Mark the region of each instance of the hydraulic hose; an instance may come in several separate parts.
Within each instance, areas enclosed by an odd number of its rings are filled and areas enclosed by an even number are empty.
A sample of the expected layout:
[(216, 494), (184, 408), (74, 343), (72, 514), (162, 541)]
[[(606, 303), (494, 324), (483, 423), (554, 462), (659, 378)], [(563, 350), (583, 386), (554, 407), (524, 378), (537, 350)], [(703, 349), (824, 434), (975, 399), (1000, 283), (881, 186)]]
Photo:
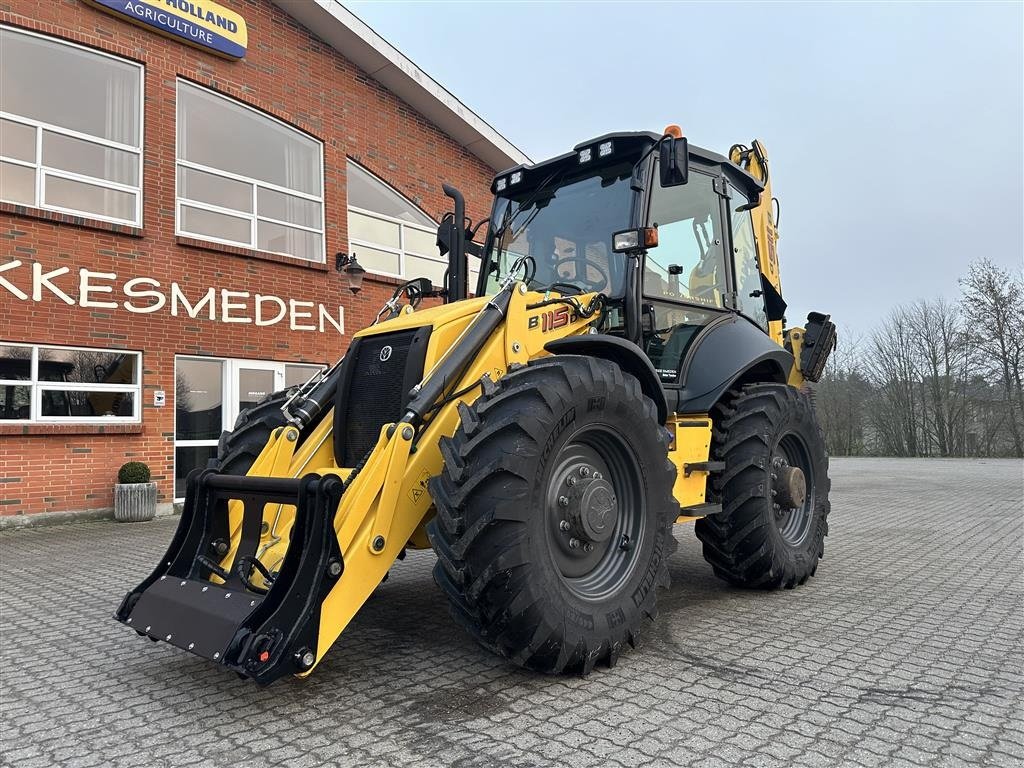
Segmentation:
[(447, 355), (413, 391), (414, 395), (407, 406), (407, 411), (401, 420), (419, 427), (424, 417), (447, 390), (461, 379), (467, 367), (502, 323), (508, 310), (513, 286), (509, 286), (494, 296), (473, 320)]
[(312, 423), (333, 401), (341, 374), (342, 365), (338, 364), (307, 394), (303, 395), (298, 402), (291, 404), (288, 410), (290, 420), (302, 429)]

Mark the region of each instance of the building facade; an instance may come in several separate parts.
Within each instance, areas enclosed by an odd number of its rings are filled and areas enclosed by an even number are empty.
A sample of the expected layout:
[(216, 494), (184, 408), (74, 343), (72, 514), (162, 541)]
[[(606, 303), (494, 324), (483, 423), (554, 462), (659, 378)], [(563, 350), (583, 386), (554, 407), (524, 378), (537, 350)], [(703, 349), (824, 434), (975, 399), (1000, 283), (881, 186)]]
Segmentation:
[[(9, 523), (43, 511), (101, 514), (110, 508), (118, 466), (129, 460), (150, 465), (163, 507), (182, 495), (184, 475), (213, 456), (221, 430), (230, 428), (239, 412), (273, 391), (301, 381), (342, 354), (352, 333), (367, 324), (401, 279), (426, 275), (439, 284), (445, 271), (434, 244), (436, 223), (451, 206), (440, 190), (443, 181), (462, 189), (472, 219), (487, 215), (490, 181), (496, 171), (525, 160), (522, 153), (336, 2), (328, 0), (226, 0), (220, 5), (182, 0), (92, 1), (13, 0), (0, 4), (0, 515)], [(337, 253), (353, 253), (369, 272), (358, 295), (335, 269)]]

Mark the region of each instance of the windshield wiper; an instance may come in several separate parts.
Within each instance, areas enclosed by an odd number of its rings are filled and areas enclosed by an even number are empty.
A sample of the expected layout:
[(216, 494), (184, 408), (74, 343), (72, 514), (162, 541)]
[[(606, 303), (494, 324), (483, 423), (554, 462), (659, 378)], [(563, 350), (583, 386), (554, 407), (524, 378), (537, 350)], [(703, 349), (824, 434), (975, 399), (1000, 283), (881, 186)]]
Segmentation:
[[(512, 211), (511, 204), (507, 207), (501, 224), (493, 236), (496, 249), (493, 258), (496, 264), (503, 251), (501, 240), (511, 226), (521, 213), (536, 202), (541, 192), (545, 191), (558, 177), (564, 173), (564, 169), (556, 169), (535, 188), (531, 194)], [(527, 223), (533, 219), (532, 215)]]

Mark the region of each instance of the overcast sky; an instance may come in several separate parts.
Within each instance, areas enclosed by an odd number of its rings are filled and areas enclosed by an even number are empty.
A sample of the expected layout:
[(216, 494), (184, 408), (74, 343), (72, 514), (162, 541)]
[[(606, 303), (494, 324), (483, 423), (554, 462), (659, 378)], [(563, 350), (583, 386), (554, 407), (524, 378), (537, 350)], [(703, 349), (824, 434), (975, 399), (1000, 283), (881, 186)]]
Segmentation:
[(659, 130), (677, 122), (693, 143), (725, 153), (731, 144), (761, 138), (769, 153), (774, 194), (781, 199), (781, 271), (790, 324), (801, 322), (809, 309), (830, 312), (846, 330), (865, 332), (894, 305), (925, 297), (958, 295), (957, 281), (973, 258), (986, 255), (1009, 268), (1020, 269), (1024, 258), (1022, 175), (1024, 171), (1024, 12), (1022, 3), (681, 4), (663, 3), (426, 3), (346, 2), (355, 13), (535, 160), (563, 153), (582, 140), (615, 130)]

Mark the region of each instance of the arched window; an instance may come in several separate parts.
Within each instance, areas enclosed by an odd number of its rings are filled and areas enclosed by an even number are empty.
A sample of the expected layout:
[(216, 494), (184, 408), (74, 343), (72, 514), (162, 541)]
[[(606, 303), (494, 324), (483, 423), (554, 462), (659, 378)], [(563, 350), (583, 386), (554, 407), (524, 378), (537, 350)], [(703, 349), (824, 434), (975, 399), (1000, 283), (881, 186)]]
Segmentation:
[(355, 253), (360, 264), (371, 272), (404, 279), (428, 277), (435, 286), (442, 287), (447, 261), (440, 256), (436, 243), (437, 222), (385, 182), (352, 161), (347, 162), (348, 212), (348, 227), (350, 252)]

